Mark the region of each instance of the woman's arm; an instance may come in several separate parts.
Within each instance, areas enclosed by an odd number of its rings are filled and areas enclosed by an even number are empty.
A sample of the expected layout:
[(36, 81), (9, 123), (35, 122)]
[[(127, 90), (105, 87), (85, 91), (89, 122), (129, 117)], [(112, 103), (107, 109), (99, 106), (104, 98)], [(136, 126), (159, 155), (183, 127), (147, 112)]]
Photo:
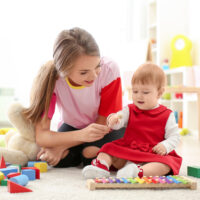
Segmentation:
[(106, 122), (107, 119), (108, 118), (100, 115), (97, 117), (96, 123), (98, 124), (107, 125), (107, 120)]
[(49, 148), (59, 146), (65, 146), (65, 144), (69, 148), (73, 146), (78, 145), (84, 142), (85, 141), (81, 141), (80, 132), (80, 131), (59, 132), (52, 131), (50, 130), (50, 126), (51, 120), (47, 118), (45, 119), (43, 119), (37, 123), (35, 127), (36, 137), (36, 143), (40, 146)]
[[(90, 142), (98, 140), (104, 137), (104, 135), (108, 133), (109, 132), (109, 128), (107, 126), (99, 124), (93, 123), (83, 129), (75, 131), (59, 132), (52, 131), (50, 130), (50, 126), (51, 120), (47, 118), (43, 118), (40, 122), (37, 123), (35, 127), (36, 137), (36, 141), (39, 146), (48, 148), (60, 146), (65, 146), (67, 149), (85, 142)], [(102, 122), (103, 124), (103, 120), (98, 119)]]

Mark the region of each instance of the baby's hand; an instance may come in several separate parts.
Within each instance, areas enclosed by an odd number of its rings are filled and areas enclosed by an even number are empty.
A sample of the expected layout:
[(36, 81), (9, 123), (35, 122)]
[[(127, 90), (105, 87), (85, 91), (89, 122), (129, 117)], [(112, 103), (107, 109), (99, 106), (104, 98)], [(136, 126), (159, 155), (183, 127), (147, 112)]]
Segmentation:
[(108, 127), (112, 128), (115, 124), (119, 123), (119, 121), (122, 117), (123, 116), (116, 114), (112, 114), (114, 115), (111, 115), (108, 119), (107, 123)]
[(159, 143), (152, 148), (153, 152), (158, 154), (161, 155), (166, 155), (167, 152), (165, 146), (161, 143)]

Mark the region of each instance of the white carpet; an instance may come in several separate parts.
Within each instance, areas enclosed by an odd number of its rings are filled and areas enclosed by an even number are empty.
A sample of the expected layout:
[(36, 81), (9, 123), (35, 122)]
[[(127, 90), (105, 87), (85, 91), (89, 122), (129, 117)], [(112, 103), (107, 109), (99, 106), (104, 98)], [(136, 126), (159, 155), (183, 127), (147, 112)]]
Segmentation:
[[(0, 200), (40, 200), (61, 200), (65, 199), (74, 200), (109, 200), (124, 200), (122, 199), (131, 200), (144, 200), (142, 199), (149, 200), (149, 199), (156, 200), (173, 200), (177, 199), (184, 200), (200, 200), (200, 187), (199, 189), (200, 179), (189, 177), (198, 181), (198, 190), (182, 189), (167, 189), (162, 190), (154, 189), (113, 189), (89, 191), (86, 186), (86, 181), (81, 177), (81, 168), (72, 168), (60, 169), (50, 168), (47, 173), (41, 173), (41, 179), (34, 181), (29, 181), (27, 187), (34, 191), (33, 192), (27, 193), (22, 193), (10, 194), (5, 186), (0, 186)], [(186, 175), (186, 165), (184, 164), (181, 169), (180, 175)]]
[[(197, 181), (197, 190), (183, 189), (170, 189), (166, 190), (150, 189), (113, 189), (89, 191), (86, 185), (86, 181), (81, 177), (81, 168), (73, 168), (59, 169), (51, 168), (45, 173), (41, 173), (41, 179), (34, 181), (29, 181), (27, 187), (34, 191), (29, 193), (24, 193), (10, 194), (5, 186), (0, 186), (0, 200), (66, 200), (162, 200), (200, 200), (200, 178), (189, 177)], [(180, 171), (180, 175), (187, 176), (187, 166), (200, 166), (200, 161), (199, 157), (200, 153), (200, 139), (189, 135), (183, 137), (177, 151), (183, 158), (183, 163)]]

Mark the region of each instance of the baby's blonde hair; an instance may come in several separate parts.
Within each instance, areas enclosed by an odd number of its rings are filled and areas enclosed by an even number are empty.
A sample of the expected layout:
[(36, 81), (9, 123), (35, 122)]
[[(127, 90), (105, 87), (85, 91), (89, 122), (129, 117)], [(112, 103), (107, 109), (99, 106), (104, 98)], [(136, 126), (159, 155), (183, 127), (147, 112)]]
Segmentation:
[(163, 70), (157, 65), (150, 62), (146, 62), (137, 68), (137, 69), (134, 73), (132, 79), (132, 86), (135, 84), (152, 84), (157, 86), (158, 91), (164, 88), (166, 84), (166, 76)]

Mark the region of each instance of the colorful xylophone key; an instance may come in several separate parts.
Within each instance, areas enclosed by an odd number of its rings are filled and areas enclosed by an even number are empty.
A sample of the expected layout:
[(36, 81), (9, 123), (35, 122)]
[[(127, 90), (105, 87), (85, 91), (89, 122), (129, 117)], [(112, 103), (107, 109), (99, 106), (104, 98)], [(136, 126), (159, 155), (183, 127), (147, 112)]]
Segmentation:
[(127, 179), (123, 178), (119, 179), (124, 183), (132, 183)]
[(181, 183), (181, 181), (180, 181), (175, 178), (171, 176), (166, 176), (169, 180), (174, 181), (172, 182), (179, 184), (177, 183)]
[(137, 177), (135, 178), (112, 178), (114, 177), (104, 178), (88, 179), (87, 182), (88, 188), (91, 190), (105, 188), (119, 188), (117, 189), (124, 188), (151, 188), (163, 188), (161, 189), (167, 188), (165, 189), (174, 188), (186, 188), (193, 189), (193, 190), (197, 189), (197, 183), (193, 180), (186, 177), (176, 175), (173, 176), (155, 176), (145, 177), (145, 176), (141, 178)]

